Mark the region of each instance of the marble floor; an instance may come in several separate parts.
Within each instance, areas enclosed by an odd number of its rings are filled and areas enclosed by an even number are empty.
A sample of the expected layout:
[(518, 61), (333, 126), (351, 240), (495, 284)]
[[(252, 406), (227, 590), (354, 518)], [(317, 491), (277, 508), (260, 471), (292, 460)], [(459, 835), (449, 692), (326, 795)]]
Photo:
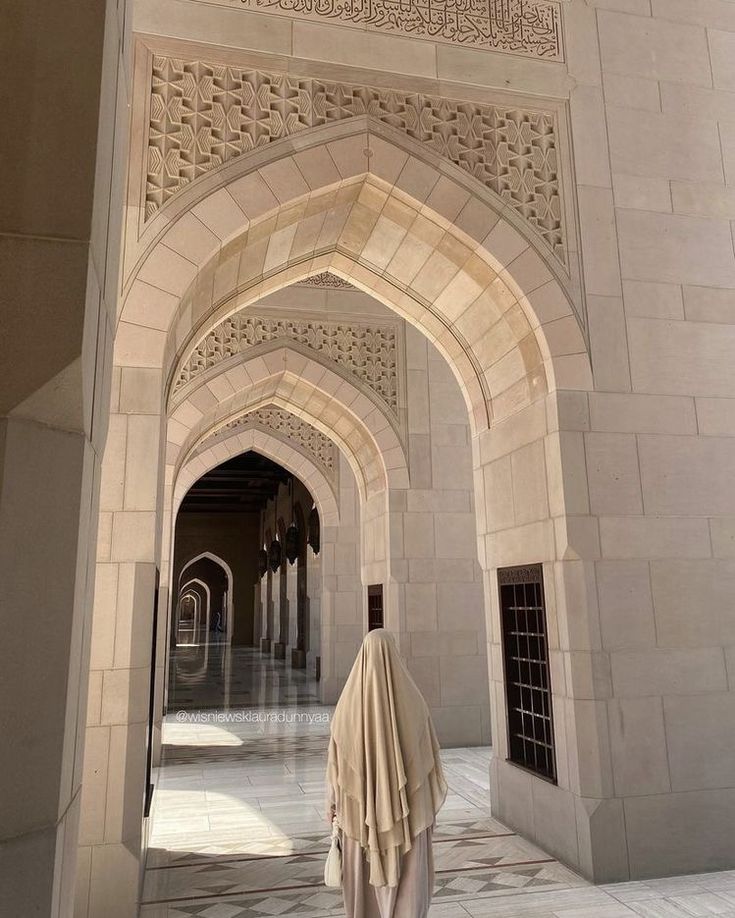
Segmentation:
[[(141, 918), (263, 918), (268, 915), (313, 918), (344, 915), (339, 892), (323, 887), (322, 876), (329, 835), (325, 819), (325, 755), (331, 711), (318, 704), (316, 686), (302, 673), (249, 649), (229, 651), (222, 647), (207, 658), (222, 689), (227, 655), (232, 690), (226, 707), (214, 707), (214, 685), (205, 676), (176, 687), (164, 728), (164, 753), (155, 794)], [(488, 748), (446, 749), (442, 755), (451, 791), (439, 815), (434, 840), (436, 879), (431, 918), (594, 918), (720, 916), (735, 918), (735, 872), (595, 887), (497, 821), (489, 814)]]
[(317, 682), (304, 670), (293, 669), (282, 661), (263, 656), (255, 648), (230, 646), (223, 638), (192, 644), (181, 644), (172, 651), (169, 669), (169, 710), (178, 711), (184, 709), (225, 709), (249, 707), (312, 705), (319, 701)]

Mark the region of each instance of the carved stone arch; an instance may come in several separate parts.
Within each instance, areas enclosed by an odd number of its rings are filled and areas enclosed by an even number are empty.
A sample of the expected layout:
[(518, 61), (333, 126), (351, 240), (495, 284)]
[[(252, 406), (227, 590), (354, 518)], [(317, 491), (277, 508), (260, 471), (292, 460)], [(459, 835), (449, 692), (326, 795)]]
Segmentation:
[[(205, 383), (174, 409), (168, 423), (166, 454), (167, 480), (173, 482), (183, 461), (202, 440), (242, 415), (266, 405), (272, 404), (301, 418), (338, 445), (355, 473), (361, 495), (365, 498), (388, 487), (405, 488), (409, 486), (409, 471), (404, 447), (384, 412), (346, 377), (285, 346), (249, 364), (245, 361), (222, 372), (215, 387), (221, 398)], [(228, 392), (234, 393), (228, 397), (221, 397)]]
[(218, 555), (210, 551), (205, 551), (198, 554), (188, 561), (183, 565), (179, 574), (179, 584), (186, 570), (197, 562), (203, 559), (208, 559), (219, 565), (224, 571), (228, 578), (230, 586), (234, 578), (230, 565)]
[(199, 578), (192, 578), (185, 583), (179, 588), (176, 606), (176, 622), (174, 632), (177, 633), (178, 625), (178, 617), (180, 602), (183, 597), (184, 593), (190, 585), (195, 584), (199, 586), (203, 590), (206, 601), (206, 632), (208, 633), (210, 625), (211, 615), (211, 591), (209, 586)]
[(200, 450), (196, 447), (182, 463), (174, 485), (173, 505), (176, 510), (191, 484), (208, 471), (230, 458), (251, 450), (265, 456), (281, 465), (298, 478), (306, 486), (313, 498), (326, 525), (339, 525), (339, 509), (335, 491), (321, 469), (305, 454), (297, 450), (275, 431), (268, 432), (255, 427), (244, 430), (234, 429), (217, 443)]
[[(194, 601), (197, 612), (201, 608), (202, 596), (197, 589), (192, 589), (184, 593), (179, 599), (179, 604), (186, 599), (191, 599)], [(195, 613), (195, 623), (199, 625), (200, 616)], [(180, 619), (177, 615), (177, 631), (180, 623)]]
[(209, 589), (202, 583), (203, 590), (198, 583), (191, 581), (192, 587), (184, 593), (177, 597), (173, 625), (173, 635), (178, 645), (180, 638), (181, 612), (181, 606), (184, 601), (188, 599), (193, 600), (194, 606), (194, 619), (192, 631), (192, 635), (196, 642), (197, 634), (202, 626), (202, 607), (206, 602), (207, 612), (207, 623), (209, 618), (210, 602), (210, 598)]
[(189, 585), (195, 583), (200, 584), (211, 596), (211, 591), (208, 585), (200, 578), (195, 577), (188, 580), (180, 586), (179, 591), (180, 593), (186, 590)]
[(198, 561), (207, 558), (217, 564), (224, 570), (228, 584), (226, 617), (227, 615), (226, 628), (227, 640), (230, 641), (232, 637), (234, 622), (234, 576), (230, 565), (218, 555), (210, 551), (206, 551), (198, 554), (183, 565), (179, 574), (179, 584), (180, 584), (186, 570)]
[[(554, 388), (590, 388), (591, 376), (584, 334), (561, 278), (550, 269), (547, 256), (515, 229), (507, 215), (501, 216), (452, 176), (381, 139), (375, 141), (369, 169), (343, 166), (343, 177), (335, 169), (336, 150), (357, 157), (355, 141), (371, 144), (375, 138), (359, 135), (312, 149), (316, 162), (328, 159), (337, 181), (329, 186), (315, 179), (313, 191), (302, 178), (283, 184), (281, 196), (254, 218), (247, 217), (232, 195), (267, 186), (264, 177), (300, 175), (298, 153), (241, 174), (231, 185), (213, 192), (228, 213), (227, 228), (210, 219), (208, 228), (192, 217), (186, 228), (187, 243), (177, 239), (172, 227), (149, 252), (125, 300), (120, 328), (124, 347), (128, 320), (139, 321), (142, 306), (163, 295), (166, 317), (152, 318), (158, 328), (170, 327), (167, 339), (151, 329), (150, 343), (167, 369), (188, 354), (217, 323), (275, 290), (327, 270), (374, 296), (422, 330), (446, 356), (464, 392), (476, 434), (490, 425), (491, 402), (496, 418), (505, 417)], [(425, 252), (421, 263), (403, 257), (406, 248)], [(390, 254), (391, 262), (375, 264), (381, 252)], [(214, 229), (233, 239), (224, 245)], [(404, 272), (418, 264), (413, 278)], [(239, 236), (230, 230), (239, 219)]]
[(256, 428), (268, 434), (274, 433), (289, 447), (307, 457), (319, 468), (336, 491), (339, 475), (339, 452), (335, 443), (316, 428), (297, 416), (274, 405), (264, 405), (232, 419), (217, 429), (196, 447), (196, 453), (220, 443), (234, 432), (243, 432), (247, 429)]
[[(135, 229), (142, 239), (149, 239), (190, 206), (197, 185), (209, 192), (229, 182), (244, 160), (257, 163), (278, 159), (294, 143), (289, 135), (298, 130), (300, 148), (308, 149), (328, 134), (334, 139), (362, 133), (388, 140), (416, 156), (436, 159), (443, 169), (461, 174), (498, 211), (508, 211), (514, 221), (542, 241), (559, 263), (567, 262), (573, 231), (573, 202), (566, 200), (562, 171), (567, 161), (565, 108), (558, 102), (516, 95), (512, 104), (506, 99), (462, 99), (445, 88), (446, 97), (412, 91), (275, 72), (207, 60), (183, 60), (149, 52), (147, 64), (149, 85), (143, 91), (156, 104), (146, 106), (151, 119), (137, 156), (131, 157), (131, 186), (139, 191)], [(227, 74), (232, 90), (225, 102), (211, 98), (211, 114), (204, 113), (197, 135), (177, 124), (167, 99), (211, 95), (214, 74)], [(224, 121), (230, 113), (233, 136), (225, 147), (214, 138), (216, 114)], [(452, 119), (456, 126), (451, 145), (432, 126)], [(283, 117), (283, 88), (290, 89), (290, 117)], [(197, 144), (197, 172), (192, 174), (189, 149)], [(257, 145), (249, 134), (257, 123)], [(157, 151), (161, 142), (167, 146), (165, 157)], [(257, 108), (256, 118), (244, 115), (251, 108)], [(254, 98), (251, 85), (259, 86)]]
[(379, 407), (400, 434), (405, 417), (405, 396), (400, 368), (404, 355), (403, 331), (400, 320), (391, 321), (380, 318), (340, 321), (321, 316), (287, 316), (262, 314), (250, 309), (244, 309), (225, 319), (211, 330), (193, 351), (175, 366), (169, 379), (167, 402), (171, 411), (198, 388), (232, 368), (254, 360), (286, 347), (312, 361), (342, 375)]
[[(209, 651), (209, 640), (205, 639), (202, 657), (198, 655), (191, 658), (185, 657), (177, 659), (176, 674), (176, 682), (182, 686), (192, 682), (198, 682), (207, 670)], [(179, 630), (179, 606), (181, 601), (188, 596), (195, 600), (195, 604), (200, 611), (204, 600), (207, 606), (206, 623), (206, 633), (208, 637), (211, 612), (211, 595), (208, 586), (199, 579), (195, 578), (188, 582), (194, 585), (194, 589), (188, 591), (178, 599), (172, 623), (174, 633), (178, 644)], [(196, 618), (200, 621), (199, 627), (201, 628), (201, 615), (197, 614)], [(199, 584), (204, 589), (200, 592), (194, 592), (200, 588)]]

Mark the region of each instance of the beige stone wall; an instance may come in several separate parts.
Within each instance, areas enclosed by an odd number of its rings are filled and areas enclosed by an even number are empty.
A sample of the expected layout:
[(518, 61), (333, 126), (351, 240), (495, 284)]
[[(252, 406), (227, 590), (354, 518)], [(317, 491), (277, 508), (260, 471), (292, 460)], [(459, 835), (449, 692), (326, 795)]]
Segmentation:
[(448, 363), (417, 329), (409, 327), (406, 332), (408, 442), (411, 488), (390, 493), (389, 523), (390, 582), (387, 624), (398, 633), (402, 652), (430, 707), (440, 741), (446, 745), (472, 745), (490, 742), (484, 599), (478, 553), (470, 428), (465, 400)]
[[(559, 391), (492, 430), (475, 445), (476, 483), (486, 496), (479, 523), (488, 598), (493, 599), (495, 565), (543, 560), (552, 639), (559, 789), (531, 779), (502, 762), (502, 696), (498, 682), (494, 701), (500, 734), (496, 781), (498, 812), (587, 873), (601, 879), (721, 866), (732, 856), (725, 841), (735, 802), (735, 765), (720, 745), (733, 710), (731, 659), (730, 519), (732, 311), (735, 270), (732, 235), (733, 130), (731, 54), (735, 24), (730, 4), (664, 0), (571, 0), (563, 6), (565, 60), (553, 62), (515, 58), (390, 35), (364, 34), (321, 21), (307, 22), (222, 8), (206, 13), (194, 1), (170, 0), (164, 12), (143, 1), (138, 8), (140, 30), (296, 57), (293, 67), (344, 64), (353, 79), (378, 81), (375, 59), (394, 81), (459, 92), (458, 84), (560, 99), (568, 113), (574, 169), (570, 184), (581, 246), (583, 297), (595, 386), (588, 396)], [(499, 678), (498, 636), (491, 637), (492, 672)]]
[[(145, 757), (151, 658), (152, 616), (156, 590), (157, 540), (158, 475), (160, 432), (160, 375), (145, 367), (129, 367), (114, 369), (110, 424), (100, 488), (100, 527), (90, 664), (90, 694), (98, 685), (103, 699), (95, 706), (90, 705), (86, 739), (79, 854), (92, 866), (89, 876), (79, 875), (78, 915), (95, 914), (100, 907), (98, 897), (108, 897), (111, 877), (119, 884), (119, 915), (129, 914), (130, 902), (136, 901), (140, 867), (138, 851), (142, 848), (144, 835), (141, 789), (145, 782)], [(168, 641), (166, 618), (167, 580), (162, 580), (157, 647), (166, 649)], [(158, 675), (163, 676), (164, 668), (159, 662)]]
[[(277, 163), (258, 150), (257, 172), (235, 164), (198, 180), (210, 197), (191, 188), (144, 226), (139, 165), (146, 160), (142, 121), (134, 125), (128, 205), (123, 323), (118, 328), (112, 384), (112, 420), (102, 479), (98, 576), (92, 644), (91, 719), (86, 742), (79, 913), (133, 915), (140, 849), (146, 655), (155, 564), (170, 551), (172, 466), (169, 461), (202, 417), (189, 405), (165, 430), (160, 427), (165, 374), (215, 300), (223, 318), (236, 283), (248, 284), (253, 300), (275, 288), (281, 273), (334, 267), (383, 298), (429, 336), (455, 365), (472, 423), (477, 534), (485, 585), (494, 739), (493, 804), (500, 816), (597, 880), (730, 866), (735, 774), (727, 726), (733, 719), (731, 436), (733, 257), (732, 3), (691, 0), (571, 0), (563, 5), (563, 50), (558, 61), (509, 55), (187, 0), (140, 0), (135, 27), (179, 55), (250, 57), (248, 65), (531, 110), (534, 105), (554, 115), (558, 148), (564, 239), (562, 263), (514, 204), (490, 206), (486, 188), (468, 187), (450, 159), (367, 123), (337, 125), (319, 147), (313, 137), (279, 149)], [(112, 321), (83, 323), (80, 309), (63, 312), (73, 343), (62, 355), (58, 324), (36, 358), (23, 362), (5, 421), (3, 493), (26, 493), (28, 468), (40, 506), (57, 506), (59, 490), (42, 457), (67, 455), (92, 520), (95, 516), (94, 456), (102, 446), (108, 370), (91, 352), (107, 353)], [(543, 561), (548, 609), (559, 781), (554, 787), (506, 763), (495, 571), (498, 565)], [(54, 696), (63, 707), (55, 750), (42, 758), (66, 790), (33, 814), (10, 811), (14, 856), (52, 848), (44, 887), (34, 876), (33, 891), (44, 899), (64, 843), (72, 849), (79, 766), (72, 763), (78, 691), (67, 686), (84, 680), (81, 628), (86, 561), (84, 550), (59, 558), (60, 570), (80, 572), (51, 617), (80, 658), (59, 658)], [(378, 449), (348, 467), (362, 476), (362, 519), (353, 493), (353, 555), (371, 539), (361, 561), (371, 578), (387, 571), (410, 511), (407, 473), (425, 474), (421, 453), (394, 448), (387, 465)], [(116, 231), (69, 227), (18, 218), (6, 240), (13, 265), (29, 245), (27, 280), (50, 276), (36, 266), (59, 234), (79, 244), (81, 272), (67, 282), (74, 302), (112, 303), (104, 251), (117, 252)], [(323, 629), (335, 656), (325, 662), (336, 692), (361, 633), (363, 610), (351, 600), (363, 586), (325, 531)], [(87, 545), (87, 525), (74, 500), (58, 509), (58, 545)], [(343, 224), (315, 231), (323, 189), (342, 183)], [(20, 551), (32, 558), (38, 529), (30, 529), (26, 546), (11, 529), (0, 559), (14, 573)], [(11, 291), (23, 332), (27, 306), (50, 302), (47, 289)], [(450, 287), (446, 257), (483, 256)], [(365, 404), (359, 433), (366, 448), (381, 433)], [(403, 581), (393, 578), (387, 608), (410, 609)], [(344, 412), (336, 379), (329, 378), (323, 410)], [(299, 223), (288, 208), (311, 194), (312, 224)], [(419, 660), (422, 636), (407, 629), (401, 645)], [(423, 244), (432, 254), (431, 267), (410, 275)], [(315, 395), (303, 386), (294, 402), (305, 414)], [(272, 390), (285, 401), (292, 380), (285, 373)], [(278, 209), (282, 223), (265, 228), (260, 215)], [(231, 239), (253, 225), (249, 247)], [(346, 186), (367, 170), (374, 183)], [(44, 378), (25, 378), (41, 366), (52, 369)], [(228, 380), (214, 400), (231, 398)], [(194, 52), (171, 38), (201, 43)], [(262, 381), (275, 373), (264, 357)], [(37, 756), (14, 773), (26, 777)], [(51, 175), (53, 187), (75, 188)], [(111, 180), (102, 166), (98, 187)]]
[(642, 0), (636, 3), (598, 2), (573, 29), (577, 52), (569, 62), (578, 84), (571, 97), (581, 207), (594, 202), (596, 232), (582, 230), (584, 259), (594, 267), (587, 278), (595, 392), (576, 402), (576, 441), (584, 451), (590, 513), (599, 519), (599, 537), (584, 554), (596, 573), (599, 631), (589, 638), (597, 676), (592, 694), (607, 738), (598, 787), (619, 801), (617, 820), (624, 819), (626, 846), (618, 855), (636, 877), (732, 865), (732, 850), (727, 840), (735, 811), (735, 758), (726, 738), (735, 715), (730, 647), (735, 639), (729, 545), (732, 526), (732, 386), (735, 261), (733, 254), (733, 61), (735, 57), (735, 10), (728, 4)]
[(338, 526), (322, 526), (320, 562), (322, 576), (320, 608), (321, 696), (325, 704), (336, 703), (362, 639), (362, 620), (360, 562), (361, 555), (360, 534), (360, 506), (359, 495), (353, 472), (344, 456), (340, 454), (339, 495), (340, 516)]
[[(8, 106), (1, 142), (0, 270), (2, 274), (0, 352), (4, 369), (0, 398), (0, 576), (5, 587), (0, 618), (7, 636), (0, 653), (3, 688), (0, 714), (6, 739), (0, 770), (0, 913), (69, 916), (73, 910), (75, 872), (89, 875), (89, 862), (77, 859), (88, 669), (100, 464), (107, 426), (111, 351), (118, 287), (123, 176), (127, 147), (127, 109), (130, 71), (126, 52), (129, 42), (128, 3), (112, 2), (53, 7), (33, 1), (7, 10), (3, 18), (3, 56), (8, 73), (23, 72), (24, 91)], [(101, 703), (93, 688), (90, 711)]]
[[(596, 520), (588, 515), (583, 448), (569, 428), (577, 393), (556, 392), (482, 434), (474, 443), (475, 483), (479, 510), (477, 522), (488, 609), (488, 654), (490, 669), (494, 757), (491, 764), (491, 797), (495, 813), (528, 837), (534, 837), (563, 860), (585, 870), (608, 868), (611, 861), (591, 859), (588, 840), (578, 834), (578, 827), (589, 833), (581, 798), (591, 797), (599, 807), (608, 788), (600, 785), (601, 751), (606, 741), (598, 720), (595, 700), (601, 663), (591, 652), (596, 631), (594, 567), (584, 559), (589, 540), (596, 540)], [(543, 567), (557, 780), (553, 783), (536, 777), (505, 761), (508, 747), (502, 639), (498, 610), (497, 568), (541, 562)]]

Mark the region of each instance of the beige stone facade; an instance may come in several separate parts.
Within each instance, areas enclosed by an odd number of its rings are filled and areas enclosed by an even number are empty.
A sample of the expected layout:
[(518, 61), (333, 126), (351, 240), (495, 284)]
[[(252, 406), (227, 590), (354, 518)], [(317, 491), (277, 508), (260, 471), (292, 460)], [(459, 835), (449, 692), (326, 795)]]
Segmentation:
[[(475, 22), (476, 32), (450, 30), (451, 2), (434, 39), (427, 34), (420, 4), (398, 21), (380, 3), (346, 21), (337, 4), (306, 13), (292, 4), (186, 0), (111, 1), (58, 12), (39, 29), (34, 4), (12, 12), (13, 60), (31, 70), (34, 93), (13, 112), (13, 148), (3, 169), (3, 290), (0, 553), (8, 636), (0, 650), (6, 740), (0, 771), (0, 913), (133, 918), (148, 830), (143, 809), (152, 617), (157, 569), (160, 573), (156, 713), (161, 727), (175, 512), (191, 483), (223, 460), (253, 448), (298, 476), (314, 498), (322, 520), (323, 552), (310, 562), (325, 703), (335, 701), (367, 625), (366, 585), (385, 584), (385, 615), (447, 745), (492, 744), (492, 806), (499, 818), (596, 883), (733, 867), (735, 671), (735, 407), (735, 3), (716, 0), (534, 0), (539, 29), (529, 30), (520, 2), (507, 4), (510, 19)], [(509, 763), (497, 569), (543, 564), (557, 768), (553, 784)], [(257, 593), (256, 634), (264, 634), (266, 597)], [(49, 70), (60, 73), (49, 105)]]

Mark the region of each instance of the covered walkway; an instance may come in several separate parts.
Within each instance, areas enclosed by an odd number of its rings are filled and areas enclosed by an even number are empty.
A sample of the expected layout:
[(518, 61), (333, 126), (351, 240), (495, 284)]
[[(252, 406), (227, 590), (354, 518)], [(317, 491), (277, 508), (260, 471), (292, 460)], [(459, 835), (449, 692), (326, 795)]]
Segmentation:
[[(317, 685), (302, 672), (251, 649), (212, 645), (205, 673), (184, 690), (177, 681), (178, 702), (172, 701), (164, 725), (164, 756), (155, 798), (141, 918), (265, 918), (270, 915), (315, 918), (343, 914), (340, 892), (323, 887), (322, 876), (329, 835), (325, 821), (325, 758), (331, 708), (318, 705)], [(488, 777), (489, 748), (448, 749), (442, 754), (451, 791), (440, 814), (435, 840), (436, 882), (432, 918), (501, 918), (623, 918), (633, 916), (735, 915), (735, 871), (595, 888), (490, 816)], [(212, 709), (214, 686), (222, 687), (226, 672), (230, 679), (229, 707)], [(180, 679), (195, 649), (183, 646), (175, 652), (173, 665)]]

